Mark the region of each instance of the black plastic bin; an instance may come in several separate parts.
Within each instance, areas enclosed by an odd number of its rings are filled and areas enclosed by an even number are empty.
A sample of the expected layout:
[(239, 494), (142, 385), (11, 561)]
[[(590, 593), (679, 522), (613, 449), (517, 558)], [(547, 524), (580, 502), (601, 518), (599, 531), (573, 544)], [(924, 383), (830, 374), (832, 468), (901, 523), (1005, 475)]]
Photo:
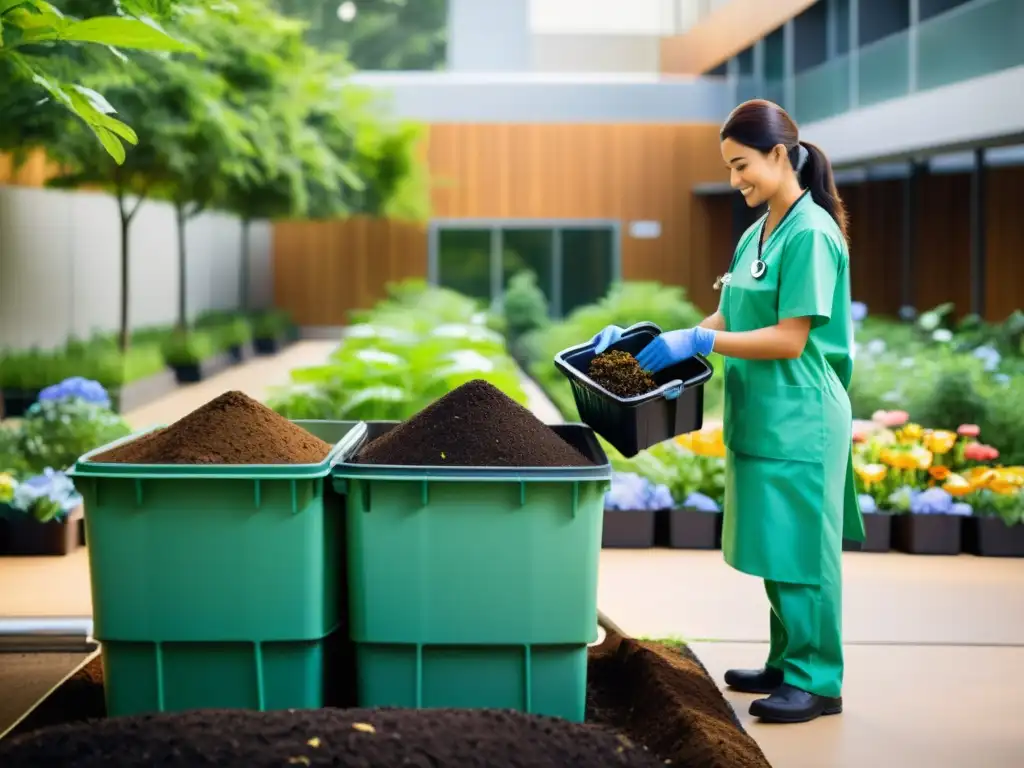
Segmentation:
[[(698, 355), (652, 375), (659, 388), (650, 393), (630, 398), (621, 398), (609, 392), (588, 377), (587, 373), (590, 362), (595, 356), (593, 345), (588, 342), (562, 351), (555, 356), (554, 364), (570, 381), (576, 405), (582, 420), (624, 456), (628, 458), (651, 446), (679, 435), (699, 430), (703, 423), (704, 386), (713, 374), (712, 365), (703, 357)], [(608, 349), (628, 352), (635, 356), (663, 331), (655, 324), (647, 322), (634, 325), (627, 329), (621, 339)], [(677, 398), (667, 399), (666, 394), (681, 390)]]

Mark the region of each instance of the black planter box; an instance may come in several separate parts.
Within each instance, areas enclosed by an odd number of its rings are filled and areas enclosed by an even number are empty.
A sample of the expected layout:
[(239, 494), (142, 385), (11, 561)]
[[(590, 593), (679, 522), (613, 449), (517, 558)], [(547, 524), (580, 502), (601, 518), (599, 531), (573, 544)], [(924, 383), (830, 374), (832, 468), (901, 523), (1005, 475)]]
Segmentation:
[(668, 524), (668, 546), (677, 549), (704, 549), (708, 550), (719, 549), (721, 545), (722, 513), (704, 512), (692, 509), (679, 508), (667, 510)]
[(657, 511), (651, 510), (612, 510), (604, 509), (603, 523), (602, 548), (627, 548), (631, 549), (650, 548), (654, 546)]
[(1024, 523), (1008, 526), (1001, 518), (986, 516), (982, 517), (970, 517), (964, 520), (964, 551), (978, 556), (997, 557), (1024, 557)]
[(223, 353), (204, 360), (197, 364), (175, 365), (171, 366), (174, 372), (177, 382), (182, 384), (200, 382), (226, 369), (232, 364), (229, 355)]
[(82, 517), (82, 510), (80, 506), (64, 520), (41, 523), (26, 514), (7, 518), (7, 532), (8, 554), (16, 556), (66, 556), (78, 548), (80, 535), (79, 522)]
[(233, 345), (227, 349), (228, 356), (232, 364), (239, 364), (245, 362), (254, 355), (253, 342), (248, 342), (240, 345)]
[(892, 539), (893, 515), (883, 512), (866, 513), (862, 515), (864, 521), (866, 537), (864, 543), (843, 540), (843, 551), (856, 551), (880, 553), (891, 551)]
[(920, 514), (907, 513), (895, 515), (892, 522), (893, 528), (893, 547), (897, 550), (908, 554), (929, 555), (956, 555), (962, 552), (962, 531), (964, 518), (960, 516), (939, 514)]
[(254, 338), (253, 343), (254, 352), (258, 355), (271, 355), (276, 354), (282, 350), (287, 344), (287, 339), (284, 335), (267, 338)]
[(4, 389), (3, 394), (3, 410), (0, 414), (5, 417), (14, 418), (22, 417), (31, 405), (35, 403), (41, 390)]

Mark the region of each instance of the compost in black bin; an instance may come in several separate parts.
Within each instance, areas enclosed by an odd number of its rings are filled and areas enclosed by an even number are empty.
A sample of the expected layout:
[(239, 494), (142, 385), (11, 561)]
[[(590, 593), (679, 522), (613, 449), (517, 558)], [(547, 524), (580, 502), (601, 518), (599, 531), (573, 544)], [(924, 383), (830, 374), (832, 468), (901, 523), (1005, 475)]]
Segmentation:
[[(712, 376), (712, 367), (703, 356), (698, 355), (653, 374), (657, 388), (648, 394), (625, 398), (614, 395), (589, 378), (587, 374), (591, 360), (595, 357), (594, 347), (590, 342), (561, 351), (554, 359), (555, 366), (569, 379), (578, 411), (582, 420), (626, 457), (634, 456), (642, 450), (678, 435), (699, 430), (703, 424), (704, 385)], [(621, 350), (635, 356), (663, 331), (655, 323), (644, 322), (631, 326), (609, 350)], [(669, 400), (665, 394), (680, 390), (678, 397)]]

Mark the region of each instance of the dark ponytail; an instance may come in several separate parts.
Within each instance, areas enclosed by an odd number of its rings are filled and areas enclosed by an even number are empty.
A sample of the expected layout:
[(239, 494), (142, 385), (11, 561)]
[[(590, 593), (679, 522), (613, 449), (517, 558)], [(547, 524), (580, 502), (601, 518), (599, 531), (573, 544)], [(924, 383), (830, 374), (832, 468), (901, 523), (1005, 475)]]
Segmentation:
[(814, 201), (831, 215), (838, 226), (844, 238), (848, 240), (847, 213), (836, 186), (830, 160), (820, 148), (810, 142), (798, 141), (798, 147), (802, 146), (807, 152), (807, 159), (797, 175), (802, 187), (809, 190)]
[[(844, 238), (848, 240), (848, 224), (846, 211), (835, 184), (831, 163), (823, 151), (809, 142), (800, 141), (797, 125), (781, 106), (766, 100), (756, 99), (745, 102), (734, 109), (720, 130), (720, 140), (731, 139), (744, 146), (750, 147), (766, 154), (780, 145), (786, 148), (789, 159), (798, 176), (801, 187), (810, 191), (813, 200), (831, 215), (838, 226)], [(801, 146), (807, 153), (806, 161), (800, 166)]]

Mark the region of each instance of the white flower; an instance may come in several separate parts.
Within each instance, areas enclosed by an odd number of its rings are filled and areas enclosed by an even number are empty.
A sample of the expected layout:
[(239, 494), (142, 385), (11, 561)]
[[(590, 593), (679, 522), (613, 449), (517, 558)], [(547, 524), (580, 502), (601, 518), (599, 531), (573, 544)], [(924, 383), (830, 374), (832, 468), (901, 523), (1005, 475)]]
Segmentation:
[(932, 333), (932, 339), (938, 343), (950, 343), (953, 339), (953, 334), (949, 329), (939, 328)]

